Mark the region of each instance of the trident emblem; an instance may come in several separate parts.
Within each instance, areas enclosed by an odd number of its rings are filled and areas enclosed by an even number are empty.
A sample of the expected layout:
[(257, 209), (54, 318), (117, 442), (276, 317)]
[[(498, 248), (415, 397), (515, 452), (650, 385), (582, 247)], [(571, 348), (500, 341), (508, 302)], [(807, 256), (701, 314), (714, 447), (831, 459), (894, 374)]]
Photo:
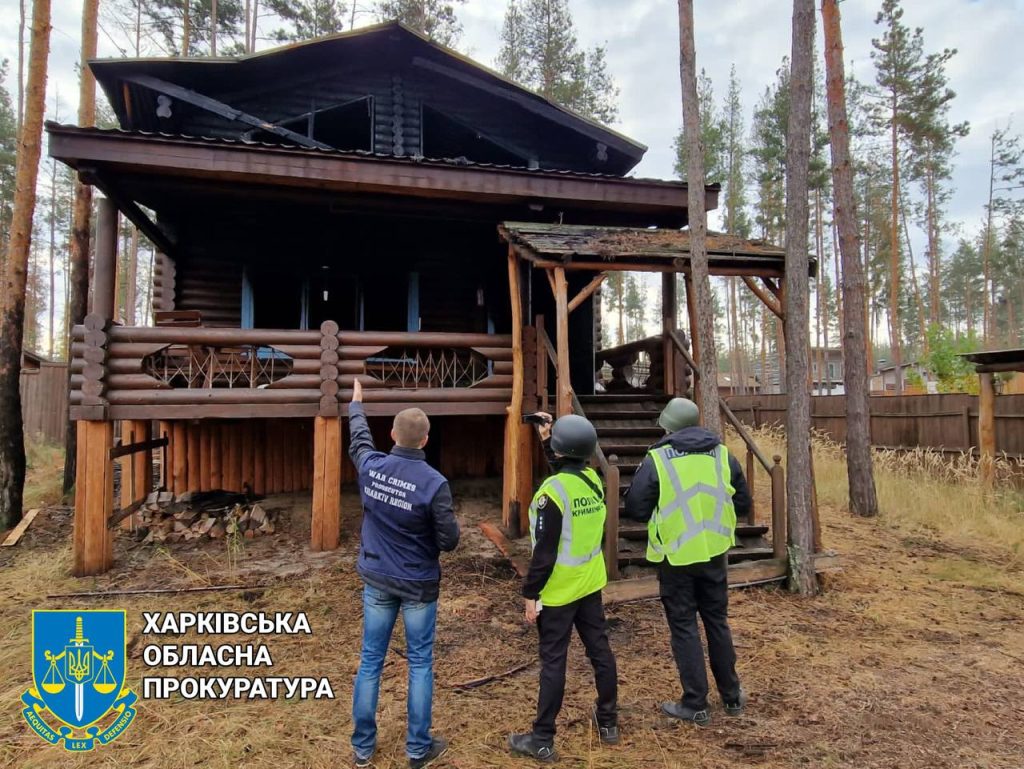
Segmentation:
[[(66, 684), (65, 678), (75, 686), (75, 714), (77, 722), (82, 723), (84, 711), (84, 686), (91, 682), (96, 691), (102, 694), (109, 694), (117, 685), (108, 665), (115, 655), (112, 650), (104, 654), (97, 653), (83, 635), (83, 627), (82, 616), (76, 619), (76, 628), (75, 635), (60, 654), (54, 655), (48, 650), (43, 653), (49, 667), (42, 683), (43, 688), (47, 693), (56, 694), (61, 692)], [(101, 669), (94, 673), (92, 662), (94, 658), (101, 663)], [(62, 677), (57, 662), (64, 659), (65, 677)]]

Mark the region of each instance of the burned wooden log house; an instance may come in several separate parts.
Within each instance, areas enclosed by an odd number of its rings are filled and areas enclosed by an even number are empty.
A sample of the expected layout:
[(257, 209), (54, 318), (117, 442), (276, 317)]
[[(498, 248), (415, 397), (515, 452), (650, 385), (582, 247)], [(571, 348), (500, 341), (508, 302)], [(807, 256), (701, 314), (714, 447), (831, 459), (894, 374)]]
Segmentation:
[[(457, 484), (463, 478), (504, 476), (505, 526), (521, 531), (542, 454), (521, 415), (540, 408), (586, 411), (602, 430), (598, 457), (610, 483), (608, 564), (616, 571), (621, 555), (617, 499), (650, 439), (655, 411), (667, 396), (687, 389), (689, 351), (675, 320), (675, 274), (688, 272), (686, 184), (627, 177), (646, 147), (534, 94), (395, 23), (388, 24), (237, 58), (100, 60), (90, 65), (121, 126), (105, 129), (48, 124), (49, 152), (100, 191), (93, 291), (87, 322), (73, 331), (71, 413), (79, 428), (73, 568), (78, 575), (102, 573), (111, 565), (112, 462), (122, 462), (121, 508), (129, 508), (149, 491), (150, 453), (166, 440), (165, 484), (174, 492), (248, 488), (258, 494), (312, 490), (312, 549), (333, 549), (339, 542), (340, 486), (354, 474), (344, 455), (343, 421), (354, 380), (361, 378), (373, 427), (386, 444), (388, 416), (415, 404), (433, 419), (428, 458)], [(598, 351), (596, 290), (609, 270), (648, 270), (664, 273), (665, 333), (643, 344)], [(126, 327), (114, 318), (118, 213), (135, 223), (160, 250), (154, 272), (154, 326)], [(744, 276), (770, 303), (783, 267), (780, 250), (732, 240), (712, 245), (714, 273)], [(595, 383), (605, 362), (613, 372), (606, 388)], [(706, 188), (705, 207), (716, 207), (718, 188)], [(749, 521), (752, 538), (766, 530)]]

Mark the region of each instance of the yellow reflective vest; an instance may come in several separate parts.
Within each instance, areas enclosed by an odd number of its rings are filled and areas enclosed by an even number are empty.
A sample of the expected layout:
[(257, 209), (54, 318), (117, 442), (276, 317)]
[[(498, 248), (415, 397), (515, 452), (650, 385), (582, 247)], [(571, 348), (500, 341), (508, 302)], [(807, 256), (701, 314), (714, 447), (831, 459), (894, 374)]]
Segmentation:
[(649, 451), (656, 469), (659, 483), (659, 500), (648, 525), (647, 561), (658, 562), (667, 559), (670, 564), (678, 566), (706, 562), (725, 552), (735, 544), (736, 517), (733, 496), (735, 489), (732, 485), (728, 449), (720, 444), (711, 452), (687, 453), (678, 451), (670, 445), (660, 446)]
[(547, 497), (547, 504), (556, 504), (562, 514), (562, 523), (555, 567), (540, 594), (541, 604), (551, 606), (566, 605), (602, 589), (608, 583), (602, 547), (606, 512), (603, 487), (595, 469), (587, 467), (582, 472), (590, 482), (572, 472), (561, 472), (551, 476), (543, 482), (533, 499), (529, 511), (531, 546), (536, 548), (536, 521), (541, 509), (540, 500)]

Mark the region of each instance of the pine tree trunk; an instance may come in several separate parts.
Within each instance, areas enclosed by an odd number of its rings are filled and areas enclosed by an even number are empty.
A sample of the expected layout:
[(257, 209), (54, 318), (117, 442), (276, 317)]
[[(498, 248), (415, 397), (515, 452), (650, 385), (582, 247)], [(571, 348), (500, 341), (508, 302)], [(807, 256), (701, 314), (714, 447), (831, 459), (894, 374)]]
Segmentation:
[(898, 150), (898, 102), (894, 88), (892, 98), (891, 131), (891, 165), (892, 177), (890, 235), (890, 266), (889, 311), (890, 342), (895, 369), (896, 395), (902, 394), (903, 388), (901, 334), (901, 322), (899, 302), (900, 298), (900, 243), (898, 230), (900, 207), (900, 168)]
[(57, 167), (55, 159), (51, 164), (50, 191), (49, 232), (49, 291), (48, 314), (48, 354), (51, 359), (55, 359), (56, 335), (54, 326), (56, 293), (55, 286), (56, 231), (56, 175)]
[(991, 280), (990, 259), (993, 222), (994, 184), (996, 157), (996, 138), (994, 134), (991, 141), (990, 179), (985, 236), (983, 242), (983, 289), (982, 293), (983, 305), (983, 322), (982, 335), (984, 347), (988, 348), (991, 341), (993, 325), (992, 320), (992, 305), (990, 301), (990, 284)]
[(180, 0), (183, 4), (183, 30), (181, 54), (184, 58), (190, 56), (191, 38), (191, 10), (190, 8), (191, 0)]
[(25, 61), (24, 53), (25, 45), (24, 37), (27, 17), (26, 12), (25, 0), (19, 0), (18, 56), (18, 63), (17, 68), (18, 74), (17, 95), (18, 103), (16, 119), (16, 137), (19, 137), (24, 117), (25, 81), (24, 65)]
[(939, 324), (940, 257), (939, 251), (940, 241), (938, 226), (938, 215), (936, 197), (936, 186), (934, 169), (930, 161), (926, 174), (927, 198), (927, 222), (929, 277), (929, 323)]
[(211, 13), (210, 18), (211, 28), (210, 32), (211, 56), (217, 56), (217, 41), (218, 13), (217, 0), (211, 0)]
[(2, 326), (0, 330), (0, 529), (11, 528), (21, 519), (25, 474), (25, 449), (19, 385), (25, 314), (27, 275), (41, 146), (50, 33), (50, 0), (34, 0), (32, 17), (24, 120), (19, 138), (16, 166), (16, 184), (4, 287)]
[[(92, 205), (92, 188), (76, 180), (75, 184), (70, 262), (69, 297), (67, 312), (69, 333), (74, 326), (82, 323), (87, 312), (89, 277), (90, 224)], [(86, 62), (96, 57), (98, 28), (98, 10), (99, 0), (83, 0), (79, 105), (78, 112), (78, 125), (85, 127), (95, 125), (95, 80)], [(77, 453), (77, 432), (75, 423), (69, 420), (66, 427), (63, 490), (67, 494), (74, 485)], [(70, 339), (66, 347), (70, 352)]]
[(928, 343), (924, 307), (919, 285), (914, 254), (907, 223), (905, 204), (901, 206), (901, 219), (910, 262), (910, 273), (912, 289), (917, 313), (919, 332), (921, 336), (924, 348), (924, 354), (928, 355)]
[(872, 466), (865, 307), (866, 288), (858, 241), (857, 216), (854, 205), (853, 174), (850, 158), (842, 37), (838, 0), (821, 0), (825, 46), (827, 99), (832, 162), (834, 213), (839, 233), (842, 262), (842, 289), (845, 312), (843, 323), (844, 377), (847, 426), (847, 459), (850, 513), (862, 516), (875, 516), (879, 512)]
[(127, 326), (135, 326), (137, 314), (136, 309), (137, 297), (139, 234), (138, 228), (129, 223), (131, 236), (128, 250), (128, 262), (126, 274), (126, 288), (124, 321)]
[(786, 472), (789, 548), (789, 588), (802, 595), (815, 595), (819, 589), (814, 563), (813, 478), (810, 435), (811, 431), (809, 373), (809, 313), (808, 186), (813, 85), (813, 58), (815, 15), (814, 0), (794, 0), (793, 8), (791, 72), (791, 98), (786, 145), (786, 205), (785, 316), (787, 408), (786, 416), (787, 456)]
[(717, 434), (721, 434), (717, 380), (718, 365), (714, 329), (713, 307), (706, 242), (706, 221), (703, 154), (700, 132), (700, 117), (698, 109), (696, 57), (694, 38), (693, 0), (679, 0), (680, 54), (680, 68), (682, 87), (684, 138), (688, 153), (687, 185), (688, 189), (688, 210), (691, 254), (691, 271), (697, 308), (698, 328), (693, 342), (700, 350), (699, 364), (700, 378), (698, 383), (704, 426)]

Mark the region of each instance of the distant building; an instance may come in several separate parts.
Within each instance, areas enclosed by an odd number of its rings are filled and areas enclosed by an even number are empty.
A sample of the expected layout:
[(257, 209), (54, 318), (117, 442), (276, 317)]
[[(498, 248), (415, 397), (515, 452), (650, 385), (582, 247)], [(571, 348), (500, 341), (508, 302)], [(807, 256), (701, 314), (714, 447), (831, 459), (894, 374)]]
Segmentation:
[(811, 386), (813, 395), (835, 395), (844, 393), (844, 378), (843, 355), (841, 348), (811, 347), (810, 352)]
[[(936, 384), (931, 374), (917, 360), (900, 364), (902, 372), (903, 394), (921, 394), (937, 392)], [(897, 367), (882, 360), (870, 380), (870, 394), (875, 395), (894, 395), (897, 391)], [(924, 384), (913, 384), (914, 379)]]
[(745, 380), (739, 376), (735, 377), (735, 382), (732, 373), (724, 373), (720, 372), (718, 375), (718, 387), (720, 396), (747, 395), (761, 394), (761, 385), (757, 378), (752, 375), (748, 375)]

